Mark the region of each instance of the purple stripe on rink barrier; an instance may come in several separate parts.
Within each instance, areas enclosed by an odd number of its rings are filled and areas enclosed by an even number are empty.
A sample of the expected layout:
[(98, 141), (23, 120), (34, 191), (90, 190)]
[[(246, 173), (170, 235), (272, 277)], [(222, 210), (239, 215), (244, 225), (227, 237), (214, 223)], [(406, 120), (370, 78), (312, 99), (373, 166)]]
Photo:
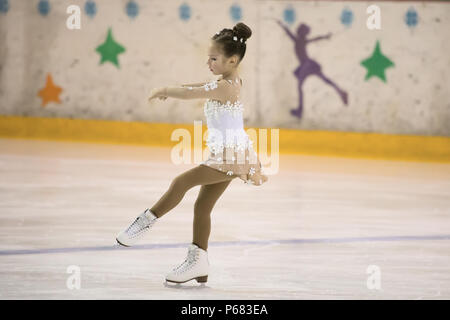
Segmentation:
[[(374, 237), (361, 237), (339, 238), (298, 239), (272, 240), (237, 241), (210, 242), (208, 247), (244, 246), (249, 245), (291, 244), (324, 243), (346, 243), (357, 242), (396, 241), (409, 241), (432, 240), (450, 240), (450, 235), (430, 235), (428, 236), (396, 236)], [(124, 247), (116, 245), (107, 246), (85, 247), (61, 248), (35, 249), (9, 250), (0, 250), (0, 256), (11, 255), (42, 254), (79, 252), (100, 251), (127, 250), (145, 250), (169, 248), (186, 248), (190, 243), (170, 243), (168, 244), (158, 244), (136, 245), (132, 247)]]

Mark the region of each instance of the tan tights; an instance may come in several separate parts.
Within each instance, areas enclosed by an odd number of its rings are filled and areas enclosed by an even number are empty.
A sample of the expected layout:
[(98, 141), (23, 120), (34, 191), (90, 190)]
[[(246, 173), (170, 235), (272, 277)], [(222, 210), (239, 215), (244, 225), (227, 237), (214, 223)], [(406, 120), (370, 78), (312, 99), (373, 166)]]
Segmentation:
[(207, 250), (209, 237), (211, 228), (211, 221), (210, 214), (216, 202), (225, 190), (229, 184), (237, 176), (231, 176), (204, 165), (199, 165), (181, 174), (174, 178), (166, 192), (150, 210), (159, 218), (176, 206), (183, 198), (186, 192), (194, 186), (201, 185), (197, 199), (194, 205), (193, 238), (193, 243), (197, 245), (202, 249)]

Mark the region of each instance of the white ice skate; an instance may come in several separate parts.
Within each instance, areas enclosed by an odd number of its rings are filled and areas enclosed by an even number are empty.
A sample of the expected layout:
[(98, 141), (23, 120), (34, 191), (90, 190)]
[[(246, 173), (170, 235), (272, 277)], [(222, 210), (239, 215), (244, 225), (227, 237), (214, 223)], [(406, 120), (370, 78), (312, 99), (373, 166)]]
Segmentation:
[(208, 274), (209, 263), (208, 259), (207, 252), (196, 245), (191, 243), (188, 250), (188, 254), (185, 260), (182, 264), (177, 267), (173, 269), (173, 271), (166, 276), (166, 281), (170, 282), (179, 283), (183, 283), (195, 279), (198, 283), (203, 283), (207, 282)]
[(153, 225), (157, 221), (157, 217), (147, 208), (141, 215), (139, 215), (131, 225), (117, 235), (116, 240), (119, 244), (128, 247), (132, 245), (146, 233)]

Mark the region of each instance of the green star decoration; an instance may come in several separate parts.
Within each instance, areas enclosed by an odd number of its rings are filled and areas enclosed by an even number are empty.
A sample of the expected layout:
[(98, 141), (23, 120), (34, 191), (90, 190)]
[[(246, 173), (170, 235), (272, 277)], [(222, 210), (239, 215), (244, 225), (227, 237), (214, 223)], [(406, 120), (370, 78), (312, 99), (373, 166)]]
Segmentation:
[(111, 28), (109, 28), (107, 38), (105, 42), (96, 48), (96, 51), (100, 53), (101, 55), (101, 59), (100, 64), (102, 64), (107, 61), (108, 61), (114, 64), (118, 67), (119, 67), (119, 63), (117, 58), (118, 54), (125, 52), (125, 48), (119, 44), (113, 39), (112, 32)]
[(361, 64), (367, 69), (367, 73), (365, 77), (366, 82), (371, 76), (377, 76), (386, 83), (385, 70), (386, 68), (394, 66), (394, 63), (384, 55), (381, 52), (379, 41), (377, 41), (375, 49), (371, 57), (362, 61)]

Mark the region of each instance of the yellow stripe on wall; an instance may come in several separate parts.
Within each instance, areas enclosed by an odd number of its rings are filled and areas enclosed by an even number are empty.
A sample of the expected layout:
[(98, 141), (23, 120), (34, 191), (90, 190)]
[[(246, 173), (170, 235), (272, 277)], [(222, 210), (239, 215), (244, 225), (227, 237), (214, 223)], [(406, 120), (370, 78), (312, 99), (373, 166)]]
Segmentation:
[(311, 154), (363, 158), (416, 161), (445, 162), (450, 163), (450, 138), (437, 136), (398, 135), (390, 134), (329, 131), (311, 131), (282, 129), (280, 132), (280, 150), (286, 153), (306, 153)]
[[(279, 147), (280, 153), (291, 153), (365, 158), (398, 160), (442, 162), (450, 163), (450, 137), (428, 136), (398, 135), (371, 133), (365, 133), (330, 131), (313, 131), (279, 128)], [(175, 124), (77, 119), (27, 117), (0, 115), (0, 137), (61, 140), (108, 143), (117, 143), (162, 146), (171, 147), (179, 142), (169, 140), (173, 130), (183, 128), (189, 131), (192, 138), (194, 134), (194, 124)], [(268, 142), (268, 149), (270, 152), (270, 144), (271, 128), (267, 128)], [(206, 132), (206, 126), (203, 124), (202, 133)]]

